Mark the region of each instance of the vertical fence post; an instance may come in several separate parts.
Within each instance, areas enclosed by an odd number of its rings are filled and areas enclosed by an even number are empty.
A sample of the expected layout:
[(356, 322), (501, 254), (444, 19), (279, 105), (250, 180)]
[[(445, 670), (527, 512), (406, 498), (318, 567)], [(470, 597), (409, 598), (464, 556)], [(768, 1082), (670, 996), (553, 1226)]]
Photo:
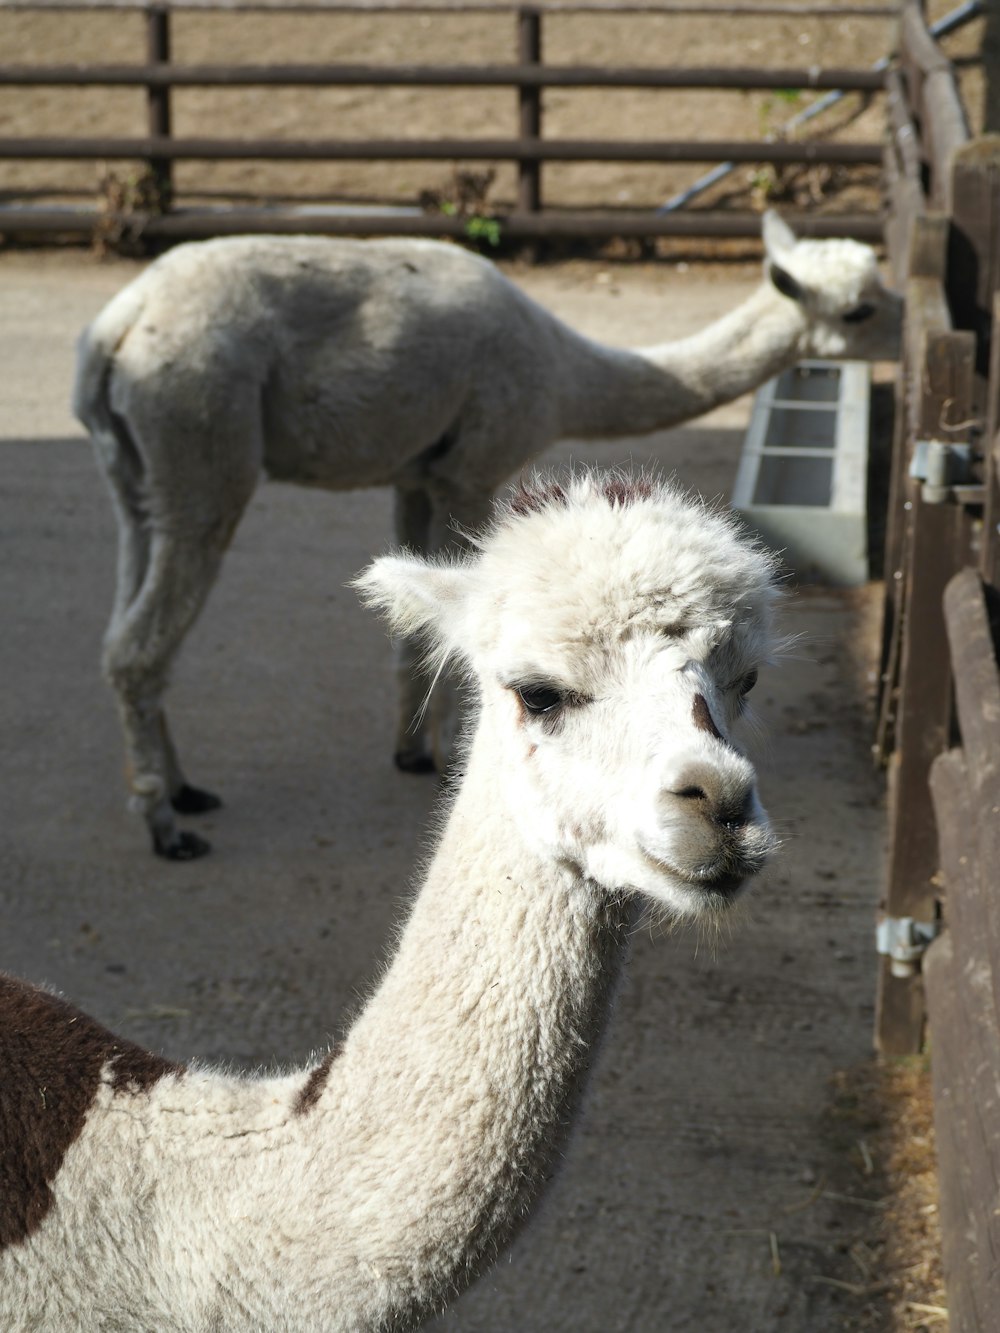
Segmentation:
[[(170, 14), (168, 8), (156, 7), (148, 10), (146, 14), (148, 63), (153, 66), (167, 64), (170, 59)], [(169, 138), (171, 133), (170, 87), (164, 85), (147, 87), (148, 128), (150, 137)], [(147, 164), (154, 179), (161, 210), (167, 212), (171, 204), (173, 185), (171, 159), (152, 156)]]
[[(895, 749), (890, 761), (888, 813), (889, 841), (885, 910), (887, 917), (932, 922), (938, 894), (935, 879), (939, 864), (936, 830), (928, 779), (932, 761), (948, 748), (952, 718), (950, 661), (942, 607), (943, 590), (955, 571), (970, 562), (969, 520), (960, 505), (925, 501), (920, 484), (907, 475), (898, 494), (906, 513), (902, 563), (902, 626), (894, 729)], [(942, 284), (931, 278), (912, 277), (907, 284), (907, 343), (903, 367), (910, 383), (905, 461), (911, 458), (916, 440), (949, 439), (959, 442), (967, 435), (972, 402), (975, 341), (970, 331), (952, 331)], [(918, 973), (898, 977), (883, 957), (878, 975), (875, 1036), (878, 1049), (886, 1055), (916, 1054), (922, 1047), (925, 1012), (922, 979)]]
[(983, 476), (985, 496), (980, 570), (984, 583), (1000, 593), (1000, 293), (995, 293), (993, 299), (993, 311), (986, 413), (985, 417), (986, 425), (983, 443)]
[[(541, 11), (524, 6), (518, 12), (518, 63), (523, 66), (540, 66), (542, 58)], [(519, 138), (521, 142), (539, 140), (541, 136), (541, 86), (519, 87)], [(541, 162), (537, 159), (518, 163), (518, 211), (537, 214), (541, 206)]]
[(958, 147), (951, 158), (951, 222), (948, 252), (948, 294), (955, 327), (974, 331), (977, 337), (977, 386), (982, 397), (988, 372), (994, 295), (1000, 288), (1000, 248), (996, 241), (1000, 218), (1000, 134), (979, 137)]

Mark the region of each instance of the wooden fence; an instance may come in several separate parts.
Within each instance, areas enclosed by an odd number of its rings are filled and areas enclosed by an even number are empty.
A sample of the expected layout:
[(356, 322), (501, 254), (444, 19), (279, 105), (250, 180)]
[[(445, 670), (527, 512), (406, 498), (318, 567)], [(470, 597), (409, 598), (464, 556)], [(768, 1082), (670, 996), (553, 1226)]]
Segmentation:
[[(546, 15), (585, 12), (671, 14), (718, 12), (721, 21), (749, 13), (746, 5), (617, 4), (591, 0), (543, 5), (447, 0), (424, 5), (406, 0), (315, 0), (283, 6), (283, 12), (509, 12), (515, 21), (515, 62), (508, 65), (220, 64), (184, 65), (171, 59), (171, 18), (180, 11), (249, 11), (275, 8), (265, 0), (236, 5), (214, 0), (3, 0), (0, 9), (94, 11), (101, 9), (139, 10), (145, 14), (147, 48), (145, 64), (40, 65), (0, 62), (0, 87), (137, 87), (146, 89), (148, 133), (141, 137), (0, 137), (0, 160), (138, 160), (149, 164), (159, 205), (140, 220), (145, 235), (174, 238), (256, 230), (383, 234), (463, 235), (469, 220), (447, 214), (366, 211), (363, 220), (345, 210), (229, 207), (225, 211), (182, 207), (173, 187), (173, 164), (191, 160), (342, 161), (430, 160), (516, 163), (518, 181), (516, 207), (500, 219), (505, 236), (516, 238), (686, 235), (749, 236), (759, 233), (759, 217), (751, 212), (616, 211), (591, 212), (548, 209), (544, 200), (543, 165), (552, 162), (878, 164), (882, 156), (881, 144), (770, 137), (766, 140), (702, 141), (549, 138), (544, 134), (543, 92), (550, 88), (712, 89), (731, 92), (752, 89), (835, 89), (882, 93), (884, 75), (879, 69), (615, 67), (546, 64), (542, 57)], [(517, 133), (505, 138), (290, 139), (178, 137), (172, 132), (171, 90), (194, 87), (351, 87), (499, 87), (517, 90)], [(93, 230), (95, 210), (9, 206), (0, 211), (0, 229), (9, 232), (60, 233)], [(874, 239), (881, 235), (881, 220), (872, 213), (832, 217), (813, 216), (789, 219), (805, 235), (847, 234)], [(764, 5), (754, 6), (751, 18), (769, 14), (883, 18), (895, 14), (896, 6)]]
[(951, 69), (928, 35), (916, 0), (906, 0), (899, 60), (888, 81), (891, 131), (885, 167), (891, 202), (887, 232), (893, 264), (907, 294), (905, 349), (898, 391), (886, 558), (887, 590), (878, 748), (889, 763), (889, 860), (877, 1012), (877, 1045), (890, 1055), (918, 1052), (929, 1027), (939, 1165), (944, 1262), (952, 1333), (992, 1333), (1000, 1310), (1000, 840), (1000, 681), (996, 649), (1000, 602), (1000, 441), (1000, 135), (971, 140)]

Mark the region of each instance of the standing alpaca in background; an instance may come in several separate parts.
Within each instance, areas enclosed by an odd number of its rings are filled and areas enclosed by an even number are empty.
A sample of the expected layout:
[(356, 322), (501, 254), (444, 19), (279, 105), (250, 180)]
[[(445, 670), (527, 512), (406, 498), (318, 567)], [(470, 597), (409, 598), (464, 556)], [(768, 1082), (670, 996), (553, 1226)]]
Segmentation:
[(456, 656), (477, 688), (480, 707), (461, 786), (390, 967), (343, 1041), (313, 1068), (281, 1076), (247, 1077), (171, 1064), (117, 1037), (49, 993), (0, 976), (0, 1328), (10, 1333), (384, 1333), (414, 1328), (470, 1283), (512, 1237), (552, 1172), (600, 1037), (631, 925), (642, 900), (668, 916), (710, 920), (723, 915), (772, 852), (773, 837), (757, 796), (754, 769), (729, 737), (771, 644), (772, 562), (726, 519), (664, 486), (595, 474), (519, 492), (470, 556), (437, 563), (406, 554), (379, 559), (358, 582), (399, 632), (419, 631), (436, 645), (437, 659)]
[[(749, 391), (803, 356), (888, 358), (897, 354), (900, 300), (881, 285), (873, 250), (850, 240), (799, 241), (774, 213), (765, 217), (766, 279), (743, 305), (693, 337), (630, 352), (605, 346), (577, 334), (524, 295), (490, 263), (453, 246), (414, 240), (356, 242), (313, 238), (231, 238), (181, 246), (162, 257), (110, 302), (81, 338), (74, 404), (109, 483), (119, 527), (117, 592), (105, 643), (104, 670), (120, 702), (133, 802), (144, 815), (158, 854), (184, 860), (209, 850), (206, 840), (177, 828), (173, 812), (195, 813), (218, 806), (218, 797), (187, 784), (170, 738), (162, 702), (171, 662), (202, 606), (262, 468), (274, 478), (335, 489), (392, 484), (396, 497), (396, 539), (421, 554), (453, 548), (484, 519), (497, 487), (560, 437), (626, 437), (672, 426)], [(417, 646), (407, 639), (401, 653), (396, 762), (413, 771), (432, 767), (429, 723), (418, 715), (428, 687)]]

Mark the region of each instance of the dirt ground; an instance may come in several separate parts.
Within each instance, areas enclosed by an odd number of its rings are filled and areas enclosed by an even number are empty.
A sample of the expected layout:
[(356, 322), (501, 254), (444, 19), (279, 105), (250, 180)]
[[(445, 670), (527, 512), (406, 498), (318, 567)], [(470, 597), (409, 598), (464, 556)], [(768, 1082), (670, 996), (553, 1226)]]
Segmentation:
[[(195, 780), (223, 793), (227, 806), (205, 822), (214, 853), (186, 867), (155, 861), (139, 825), (125, 814), (118, 727), (97, 663), (113, 578), (113, 522), (87, 446), (67, 409), (75, 333), (137, 266), (96, 263), (84, 253), (0, 253), (0, 528), (5, 551), (0, 567), (0, 791), (0, 967), (54, 985), (108, 1024), (172, 1057), (224, 1060), (244, 1069), (303, 1060), (341, 1026), (374, 975), (427, 837), (434, 787), (391, 768), (393, 673), (383, 633), (344, 584), (389, 537), (389, 497), (380, 490), (336, 496), (265, 484), (242, 524), (206, 614), (187, 643), (171, 694), (171, 720)], [(785, 838), (780, 860), (751, 900), (750, 917), (714, 952), (689, 933), (640, 935), (579, 1126), (542, 1210), (512, 1251), (432, 1327), (469, 1333), (851, 1333), (945, 1327), (936, 1242), (932, 1139), (920, 1067), (879, 1070), (870, 1059), (874, 988), (873, 917), (883, 871), (883, 783), (870, 764), (871, 703), (880, 589), (799, 588), (788, 599), (787, 626), (797, 645), (757, 686), (763, 795)], [(613, 343), (641, 342), (686, 331), (729, 308), (756, 282), (756, 270), (575, 264), (513, 269), (516, 280), (570, 322)], [(749, 406), (745, 399), (688, 428), (610, 447), (563, 444), (548, 458), (650, 462), (711, 496), (729, 492)]]

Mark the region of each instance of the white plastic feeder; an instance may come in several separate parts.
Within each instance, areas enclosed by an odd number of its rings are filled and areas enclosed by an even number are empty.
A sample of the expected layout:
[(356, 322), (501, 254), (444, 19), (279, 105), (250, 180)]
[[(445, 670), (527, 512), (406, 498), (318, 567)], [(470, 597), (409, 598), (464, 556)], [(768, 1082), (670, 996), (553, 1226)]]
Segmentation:
[(780, 551), (784, 561), (799, 579), (843, 585), (859, 585), (868, 579), (866, 501), (869, 425), (870, 366), (863, 362), (804, 361), (782, 373), (757, 391), (732, 496), (732, 506), (768, 545)]

